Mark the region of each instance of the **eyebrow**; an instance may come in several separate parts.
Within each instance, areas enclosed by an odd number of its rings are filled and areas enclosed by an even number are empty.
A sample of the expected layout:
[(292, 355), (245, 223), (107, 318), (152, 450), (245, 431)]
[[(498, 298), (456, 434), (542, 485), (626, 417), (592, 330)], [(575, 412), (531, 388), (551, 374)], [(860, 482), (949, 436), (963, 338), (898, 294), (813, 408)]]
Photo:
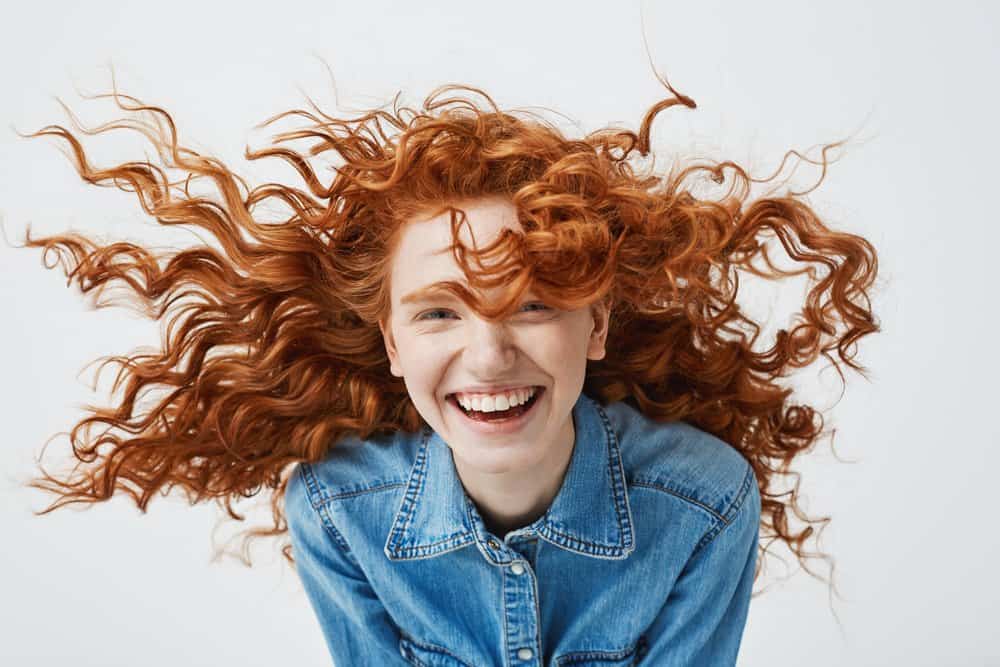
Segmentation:
[[(451, 301), (458, 300), (458, 297), (449, 290), (446, 286), (446, 281), (439, 281), (413, 291), (403, 296), (400, 301), (401, 305), (416, 304), (435, 301)], [(528, 289), (528, 294), (533, 294), (533, 290)]]
[(402, 305), (419, 303), (429, 301), (433, 299), (451, 299), (455, 297), (444, 287), (442, 283), (435, 283), (414, 291), (402, 297), (401, 302)]

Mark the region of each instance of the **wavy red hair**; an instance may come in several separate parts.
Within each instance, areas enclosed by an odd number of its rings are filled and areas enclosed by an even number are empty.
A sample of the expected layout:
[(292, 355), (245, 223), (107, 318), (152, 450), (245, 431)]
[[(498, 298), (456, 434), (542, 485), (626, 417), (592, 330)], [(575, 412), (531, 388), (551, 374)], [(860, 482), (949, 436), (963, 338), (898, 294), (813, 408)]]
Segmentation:
[[(162, 352), (103, 358), (119, 365), (114, 390), (124, 383), (124, 396), (114, 409), (94, 408), (69, 432), (75, 466), (55, 476), (45, 471), (28, 484), (59, 496), (41, 515), (68, 503), (104, 501), (117, 492), (128, 494), (144, 512), (154, 493), (181, 486), (192, 503), (213, 498), (238, 520), (232, 501), (270, 489), (273, 526), (248, 530), (243, 543), (287, 531), (281, 503), (292, 463), (319, 460), (348, 432), (365, 439), (377, 431), (415, 431), (425, 426), (400, 379), (391, 375), (378, 324), (388, 318), (390, 264), (397, 235), (407, 217), (478, 197), (505, 196), (515, 203), (525, 234), (507, 230), (491, 247), (470, 250), (459, 244), (454, 216), (454, 253), (472, 287), (507, 286), (506, 298), (492, 309), (459, 282), (450, 285), (462, 300), (488, 318), (508, 315), (529, 286), (555, 307), (573, 309), (607, 298), (613, 310), (606, 358), (588, 363), (584, 392), (601, 403), (626, 401), (655, 421), (687, 421), (727, 441), (755, 468), (762, 498), (762, 552), (776, 540), (784, 541), (811, 575), (804, 544), (828, 518), (810, 519), (797, 505), (799, 483), (788, 493), (775, 486), (822, 434), (823, 418), (813, 407), (798, 403), (780, 379), (824, 356), (842, 376), (841, 364), (864, 374), (854, 359), (859, 339), (878, 330), (867, 295), (878, 273), (876, 251), (864, 238), (827, 227), (798, 193), (749, 199), (755, 180), (735, 162), (693, 162), (658, 176), (636, 164), (649, 153), (653, 117), (670, 106), (696, 104), (663, 81), (673, 95), (646, 111), (638, 132), (607, 128), (574, 140), (533, 114), (501, 111), (485, 92), (466, 86), (444, 86), (429, 94), (419, 111), (398, 105), (347, 119), (327, 115), (315, 105), (278, 114), (260, 126), (288, 117), (306, 121), (305, 127), (277, 134), (269, 148), (244, 154), (250, 160), (275, 157), (295, 167), (302, 185), (268, 183), (252, 188), (218, 160), (182, 146), (170, 114), (115, 90), (107, 96), (131, 115), (91, 130), (73, 123), (85, 135), (123, 127), (143, 134), (158, 151), (160, 165), (146, 161), (101, 168), (90, 163), (78, 137), (56, 124), (26, 136), (53, 136), (67, 143), (79, 175), (88, 182), (134, 192), (145, 212), (162, 224), (201, 227), (220, 243), (158, 253), (132, 243), (98, 244), (77, 232), (33, 239), (28, 226), (25, 245), (57, 254), (57, 262), (84, 293), (121, 282), (148, 316), (168, 323)], [(761, 328), (737, 303), (740, 270), (773, 280), (806, 272), (813, 280), (794, 328), (780, 330), (770, 348), (755, 351)], [(767, 253), (766, 236), (774, 236), (799, 269), (779, 269)], [(284, 203), (292, 213), (280, 222), (265, 222), (254, 212), (266, 202)], [(704, 176), (728, 190), (715, 200), (693, 195), (693, 187)], [(336, 175), (328, 185), (309, 161), (319, 155), (333, 158)], [(194, 196), (190, 184), (208, 178), (219, 196)], [(136, 406), (141, 390), (164, 390), (149, 410)], [(500, 258), (489, 270), (472, 268), (466, 256)], [(298, 139), (312, 142), (304, 153), (286, 145)], [(789, 509), (807, 525), (797, 530), (789, 525)], [(185, 177), (171, 181), (165, 169), (178, 169)], [(89, 433), (96, 424), (107, 427), (96, 439)], [(288, 543), (281, 550), (294, 563)]]

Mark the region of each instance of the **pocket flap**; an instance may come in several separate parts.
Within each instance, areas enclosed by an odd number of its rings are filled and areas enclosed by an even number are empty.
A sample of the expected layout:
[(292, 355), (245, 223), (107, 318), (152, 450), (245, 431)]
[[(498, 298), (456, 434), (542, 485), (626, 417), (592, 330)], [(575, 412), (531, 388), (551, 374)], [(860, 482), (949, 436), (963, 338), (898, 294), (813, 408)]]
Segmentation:
[(629, 667), (637, 664), (646, 651), (646, 637), (640, 637), (636, 644), (625, 649), (613, 650), (600, 650), (594, 649), (565, 653), (556, 657), (555, 664), (559, 667)]
[(422, 667), (473, 667), (455, 656), (444, 648), (422, 642), (419, 643), (404, 636), (400, 640), (399, 646), (402, 657), (412, 664)]

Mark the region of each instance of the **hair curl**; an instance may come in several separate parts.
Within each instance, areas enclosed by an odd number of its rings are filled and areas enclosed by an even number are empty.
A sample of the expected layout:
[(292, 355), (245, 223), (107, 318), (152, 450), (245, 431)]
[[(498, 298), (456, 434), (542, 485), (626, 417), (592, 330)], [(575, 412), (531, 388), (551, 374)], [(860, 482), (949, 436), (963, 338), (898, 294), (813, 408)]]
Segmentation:
[[(161, 353), (105, 357), (102, 364), (119, 363), (114, 390), (125, 380), (125, 395), (114, 409), (94, 408), (69, 433), (76, 464), (61, 478), (46, 473), (28, 484), (59, 496), (41, 515), (68, 503), (104, 501), (120, 490), (144, 512), (154, 493), (181, 486), (192, 503), (212, 498), (239, 522), (231, 501), (270, 489), (273, 527), (250, 529), (243, 542), (245, 564), (249, 541), (287, 531), (281, 503), (292, 463), (319, 460), (348, 432), (365, 439), (377, 431), (415, 431), (424, 425), (400, 378), (392, 376), (378, 325), (388, 319), (390, 263), (398, 233), (408, 216), (477, 197), (505, 196), (515, 203), (525, 234), (508, 231), (473, 257), (499, 255), (507, 260), (487, 271), (470, 268), (453, 219), (453, 250), (471, 286), (508, 285), (504, 301), (491, 309), (457, 281), (448, 288), (487, 318), (506, 316), (529, 287), (558, 308), (579, 308), (606, 297), (614, 306), (606, 358), (588, 363), (584, 392), (603, 404), (624, 400), (657, 421), (685, 420), (727, 441), (754, 466), (762, 498), (762, 551), (782, 539), (812, 576), (803, 544), (828, 517), (810, 519), (797, 505), (799, 484), (790, 464), (820, 437), (824, 419), (812, 406), (797, 404), (778, 380), (824, 356), (844, 379), (840, 362), (865, 375), (854, 359), (858, 339), (879, 330), (866, 293), (878, 273), (876, 251), (865, 238), (827, 228), (798, 192), (748, 201), (751, 184), (770, 182), (780, 171), (756, 180), (735, 162), (692, 162), (658, 177), (635, 163), (650, 152), (650, 126), (658, 112), (675, 105), (696, 106), (661, 79), (673, 95), (645, 113), (639, 132), (609, 127), (572, 140), (534, 114), (501, 111), (481, 89), (456, 85), (436, 88), (418, 111), (398, 104), (347, 120), (326, 115), (316, 104), (275, 115), (257, 128), (289, 116), (307, 120), (306, 127), (276, 134), (268, 149), (244, 152), (247, 159), (278, 157), (296, 169), (306, 189), (270, 182), (251, 189), (219, 160), (181, 146), (170, 114), (117, 91), (105, 94), (130, 116), (88, 130), (66, 109), (77, 130), (89, 135), (121, 128), (139, 132), (155, 146), (161, 163), (129, 162), (106, 168), (91, 165), (77, 136), (60, 125), (47, 126), (27, 137), (53, 136), (67, 143), (78, 174), (89, 183), (135, 192), (144, 211), (162, 224), (203, 227), (221, 244), (222, 252), (206, 245), (161, 254), (127, 241), (100, 245), (77, 233), (32, 239), (29, 224), (25, 244), (59, 256), (57, 262), (85, 294), (117, 281), (126, 284), (148, 317), (168, 322)], [(738, 269), (770, 280), (806, 273), (813, 281), (794, 328), (779, 330), (771, 348), (754, 351), (761, 327), (737, 306)], [(804, 265), (795, 271), (774, 266), (764, 240), (776, 236), (788, 257)], [(729, 188), (719, 199), (697, 198), (691, 189), (703, 175)], [(254, 211), (266, 202), (286, 204), (293, 212), (281, 222), (264, 222)], [(330, 157), (337, 176), (326, 186), (309, 158)], [(195, 196), (189, 187), (196, 179), (209, 179), (220, 196)], [(166, 389), (148, 411), (136, 405), (141, 390)], [(795, 476), (795, 489), (779, 493), (775, 477)], [(281, 144), (297, 140), (312, 142), (305, 154)], [(789, 509), (808, 525), (797, 531), (789, 527)], [(171, 182), (165, 169), (180, 169), (185, 177)], [(107, 427), (95, 440), (89, 430), (98, 423)], [(824, 146), (821, 164), (826, 174), (827, 151), (840, 143)], [(294, 564), (287, 542), (281, 552)]]

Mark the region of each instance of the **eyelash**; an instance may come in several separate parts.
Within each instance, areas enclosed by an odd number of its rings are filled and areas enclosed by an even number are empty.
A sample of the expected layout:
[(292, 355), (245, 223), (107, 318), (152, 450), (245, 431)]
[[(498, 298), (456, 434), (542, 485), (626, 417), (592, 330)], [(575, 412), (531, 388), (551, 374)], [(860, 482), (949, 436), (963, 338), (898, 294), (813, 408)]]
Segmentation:
[[(442, 312), (453, 312), (448, 309), (439, 308), (431, 310), (425, 311), (416, 317), (417, 320), (430, 321), (444, 319), (442, 318), (425, 318), (425, 315)], [(551, 310), (551, 308), (540, 302), (532, 302), (524, 305), (526, 306), (541, 306), (541, 309), (533, 312), (543, 312), (547, 310)]]

